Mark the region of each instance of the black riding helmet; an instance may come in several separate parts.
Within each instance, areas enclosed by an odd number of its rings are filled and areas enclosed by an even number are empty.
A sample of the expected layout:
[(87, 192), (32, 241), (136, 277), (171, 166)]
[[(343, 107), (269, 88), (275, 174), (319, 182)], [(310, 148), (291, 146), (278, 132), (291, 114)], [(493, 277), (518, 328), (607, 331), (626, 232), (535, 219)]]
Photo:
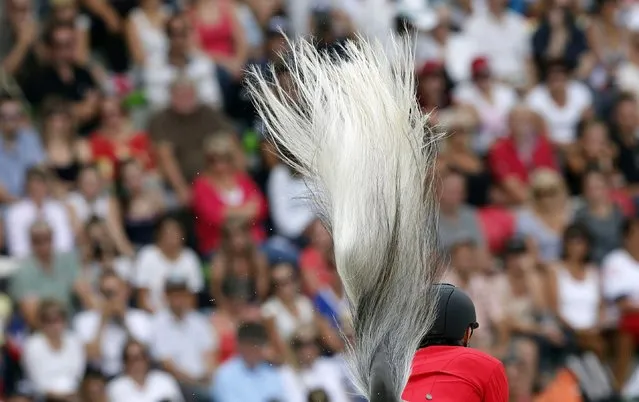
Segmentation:
[(439, 340), (460, 341), (463, 339), (468, 328), (476, 329), (480, 326), (476, 321), (476, 313), (474, 304), (468, 295), (460, 289), (450, 284), (444, 283), (434, 285), (434, 290), (437, 294), (437, 298), (438, 302), (436, 312), (436, 319), (432, 329), (429, 332), (425, 341)]

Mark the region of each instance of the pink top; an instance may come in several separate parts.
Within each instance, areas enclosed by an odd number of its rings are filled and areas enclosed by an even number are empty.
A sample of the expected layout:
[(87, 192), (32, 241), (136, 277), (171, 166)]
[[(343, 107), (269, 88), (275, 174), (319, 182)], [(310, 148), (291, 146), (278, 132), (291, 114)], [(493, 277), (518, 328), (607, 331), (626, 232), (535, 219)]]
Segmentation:
[(220, 15), (218, 19), (215, 23), (208, 23), (201, 21), (198, 17), (197, 11), (194, 11), (192, 18), (198, 40), (202, 49), (208, 54), (212, 56), (214, 55), (233, 56), (235, 52), (234, 46), (233, 29), (233, 13), (232, 5), (227, 1), (220, 2)]

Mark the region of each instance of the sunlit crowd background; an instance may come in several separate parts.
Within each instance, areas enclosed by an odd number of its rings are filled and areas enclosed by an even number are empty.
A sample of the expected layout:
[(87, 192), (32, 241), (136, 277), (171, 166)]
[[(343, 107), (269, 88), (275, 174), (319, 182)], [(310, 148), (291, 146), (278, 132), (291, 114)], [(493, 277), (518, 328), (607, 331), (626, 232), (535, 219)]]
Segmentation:
[(344, 337), (353, 336), (342, 288), (335, 270), (331, 237), (316, 218), (301, 175), (280, 162), (247, 95), (244, 79), (248, 68), (261, 69), (287, 88), (289, 76), (278, 57), (288, 49), (284, 34), (294, 38), (311, 35), (320, 51), (331, 52), (358, 34), (385, 42), (391, 31), (415, 41), (416, 97), (435, 129), (448, 131), (439, 160), (440, 236), (451, 266), (445, 280), (464, 288), (475, 300), (480, 326), (470, 343), (504, 361), (509, 376), (512, 402), (594, 401), (616, 392), (630, 399), (639, 397), (639, 372), (635, 368), (639, 334), (639, 1), (615, 0), (3, 0), (0, 15), (0, 400), (63, 402), (254, 402), (361, 401), (348, 379), (343, 361)]

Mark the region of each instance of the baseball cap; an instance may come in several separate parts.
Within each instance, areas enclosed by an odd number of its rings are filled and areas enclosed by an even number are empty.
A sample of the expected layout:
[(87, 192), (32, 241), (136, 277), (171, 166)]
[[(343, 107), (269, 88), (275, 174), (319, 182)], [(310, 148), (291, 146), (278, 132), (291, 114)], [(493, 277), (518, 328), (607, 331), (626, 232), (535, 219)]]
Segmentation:
[(474, 304), (468, 295), (459, 288), (447, 283), (435, 284), (433, 290), (438, 300), (435, 322), (426, 339), (437, 339), (462, 340), (468, 328), (476, 329), (480, 326), (476, 321), (476, 313)]

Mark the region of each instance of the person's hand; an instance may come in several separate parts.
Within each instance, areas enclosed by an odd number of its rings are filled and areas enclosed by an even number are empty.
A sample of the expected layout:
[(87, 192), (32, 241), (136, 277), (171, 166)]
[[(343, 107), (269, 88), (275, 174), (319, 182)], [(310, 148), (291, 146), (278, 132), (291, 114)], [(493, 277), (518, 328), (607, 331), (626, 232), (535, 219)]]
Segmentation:
[(224, 66), (228, 71), (234, 79), (239, 81), (244, 75), (245, 67), (245, 63), (238, 60), (233, 59), (226, 61)]
[(107, 29), (112, 33), (116, 33), (119, 32), (121, 26), (121, 22), (119, 17), (118, 16), (115, 12), (111, 13), (108, 13), (105, 15), (103, 20), (105, 24)]
[(250, 219), (256, 216), (258, 212), (259, 205), (256, 199), (252, 199), (245, 205), (244, 209), (245, 207), (246, 218)]
[(177, 197), (178, 202), (181, 206), (186, 207), (190, 206), (192, 201), (192, 194), (189, 188), (185, 187), (184, 189), (177, 191), (176, 195)]
[(564, 335), (559, 329), (555, 328), (546, 328), (543, 332), (544, 336), (549, 340), (549, 342), (556, 346), (561, 346), (565, 343), (565, 339)]
[(24, 46), (29, 46), (33, 44), (37, 38), (38, 32), (38, 27), (36, 22), (34, 18), (29, 18), (18, 26), (17, 35), (17, 42)]

